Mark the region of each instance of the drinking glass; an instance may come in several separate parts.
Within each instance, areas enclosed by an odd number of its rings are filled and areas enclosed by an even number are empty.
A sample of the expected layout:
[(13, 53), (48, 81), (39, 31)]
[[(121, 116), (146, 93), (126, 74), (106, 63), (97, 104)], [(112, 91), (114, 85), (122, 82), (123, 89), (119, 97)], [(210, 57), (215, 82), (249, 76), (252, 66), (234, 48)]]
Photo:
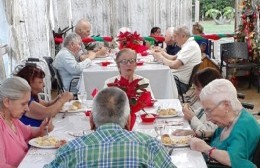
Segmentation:
[(77, 97), (78, 95), (78, 99), (83, 106), (87, 107), (87, 93), (85, 92), (78, 92)]
[(154, 124), (153, 124), (155, 132), (156, 132), (157, 136), (157, 137), (162, 135), (163, 131), (165, 128), (165, 121), (163, 120), (155, 120)]

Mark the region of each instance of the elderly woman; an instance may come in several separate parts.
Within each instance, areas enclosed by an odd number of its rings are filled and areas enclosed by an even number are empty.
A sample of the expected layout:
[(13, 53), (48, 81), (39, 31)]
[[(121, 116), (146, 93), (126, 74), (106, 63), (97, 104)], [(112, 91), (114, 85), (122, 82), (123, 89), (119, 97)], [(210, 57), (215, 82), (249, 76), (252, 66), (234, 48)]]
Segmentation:
[(219, 126), (215, 131), (211, 140), (211, 144), (209, 145), (201, 139), (195, 138), (191, 138), (190, 142), (190, 146), (192, 150), (194, 150), (206, 153), (211, 158), (216, 160), (222, 164), (237, 168), (241, 167), (255, 167), (251, 161), (253, 156), (253, 153), (256, 147), (260, 137), (260, 129), (259, 125), (253, 116), (243, 108), (241, 104), (237, 98), (237, 93), (235, 88), (231, 82), (225, 79), (216, 79), (207, 85), (203, 88), (200, 94), (200, 98), (202, 105), (205, 110), (205, 113), (208, 120)]
[(45, 135), (45, 129), (48, 124), (49, 131), (53, 130), (53, 126), (50, 121), (46, 119), (38, 128), (30, 127), (32, 126), (27, 126), (20, 122), (19, 118), (27, 111), (29, 111), (28, 102), (30, 101), (31, 89), (30, 85), (23, 79), (19, 77), (12, 77), (14, 78), (9, 78), (4, 81), (0, 86), (0, 167), (4, 168), (13, 167), (17, 167), (25, 155), (28, 150), (28, 141), (32, 138)]
[(20, 119), (24, 124), (38, 127), (46, 117), (51, 117), (56, 115), (60, 110), (64, 104), (64, 103), (69, 101), (69, 100), (73, 99), (73, 97), (72, 93), (66, 92), (58, 96), (53, 100), (48, 102), (41, 100), (38, 96), (38, 94), (42, 92), (44, 85), (43, 78), (44, 80), (45, 74), (41, 69), (40, 69), (35, 66), (28, 65), (23, 68), (17, 73), (17, 76), (24, 78), (29, 84), (31, 87), (31, 96), (30, 100), (28, 104), (30, 110), (26, 111)]
[(107, 84), (115, 81), (115, 79), (119, 79), (122, 77), (130, 81), (131, 82), (136, 79), (143, 79), (137, 84), (144, 84), (148, 83), (149, 84), (146, 90), (150, 92), (152, 97), (154, 97), (152, 92), (151, 87), (149, 83), (149, 80), (141, 76), (135, 74), (135, 70), (137, 66), (136, 59), (137, 61), (137, 55), (135, 51), (131, 49), (127, 48), (125, 48), (121, 50), (117, 53), (116, 60), (117, 65), (120, 75), (113, 77), (105, 81), (105, 87), (107, 87)]
[[(211, 122), (206, 120), (206, 116), (204, 112), (204, 109), (200, 107), (194, 112), (188, 104), (184, 104), (183, 110), (184, 118), (190, 122), (191, 128), (194, 130), (178, 130), (174, 131), (173, 135), (182, 135), (195, 134), (200, 137), (204, 136), (205, 132), (214, 132), (217, 127), (217, 125), (216, 125)], [(201, 91), (201, 89), (213, 80), (222, 78), (222, 77), (218, 70), (217, 70), (213, 68), (206, 68), (202, 70), (200, 70), (194, 75), (193, 79), (193, 83), (195, 87), (195, 96), (198, 97)], [(201, 106), (200, 100), (199, 102), (198, 100), (197, 105)]]

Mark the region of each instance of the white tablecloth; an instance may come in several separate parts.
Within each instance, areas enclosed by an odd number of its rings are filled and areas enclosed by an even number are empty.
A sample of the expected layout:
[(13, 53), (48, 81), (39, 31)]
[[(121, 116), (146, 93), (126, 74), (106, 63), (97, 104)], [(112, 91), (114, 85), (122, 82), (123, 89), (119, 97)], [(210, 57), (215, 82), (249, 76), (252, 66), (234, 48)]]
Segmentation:
[[(68, 141), (76, 137), (69, 135), (72, 133), (76, 134), (84, 132), (88, 134), (92, 131), (90, 131), (89, 119), (84, 113), (80, 112), (81, 113), (69, 113), (63, 120), (62, 117), (63, 113), (59, 113), (54, 119), (53, 121), (55, 128), (50, 134), (51, 135), (62, 139), (66, 139)], [(174, 164), (179, 168), (205, 168), (207, 167), (204, 160), (202, 155), (200, 152), (192, 151), (187, 147), (185, 148), (176, 148), (173, 152), (171, 157)], [(40, 168), (44, 165), (51, 162), (55, 157), (56, 149), (42, 149), (31, 147), (25, 157), (20, 164), (18, 168)], [(184, 121), (184, 124), (180, 126), (169, 126), (165, 128), (165, 131), (170, 132), (178, 128), (189, 129), (190, 127), (187, 121), (183, 120), (181, 111), (182, 109), (180, 102), (176, 99), (169, 99), (165, 100), (160, 100), (156, 102), (153, 108), (145, 108), (146, 111), (150, 113), (154, 113), (159, 106), (162, 108), (173, 107), (180, 113), (180, 117), (169, 118), (164, 120), (171, 121)], [(137, 120), (133, 130), (138, 131), (148, 134), (152, 136), (157, 136), (154, 130), (152, 124), (145, 124), (141, 122), (139, 117), (137, 117)], [(89, 106), (93, 101), (88, 101)]]
[[(141, 60), (145, 62), (143, 66), (137, 66), (136, 73), (137, 74), (149, 79), (153, 93), (156, 99), (171, 99), (178, 98), (178, 93), (174, 78), (173, 77), (172, 73), (169, 67), (161, 64), (150, 64), (153, 62), (148, 62), (145, 58), (141, 58)], [(81, 78), (80, 86), (79, 90), (82, 91), (87, 91), (89, 101), (90, 100), (92, 99), (91, 93), (95, 88), (99, 90), (100, 90), (104, 87), (104, 83), (106, 79), (110, 78), (119, 74), (118, 69), (115, 63), (111, 64), (108, 66), (101, 66), (99, 63), (103, 60), (113, 61), (112, 59), (105, 58), (103, 59), (94, 60), (91, 66), (83, 71)]]

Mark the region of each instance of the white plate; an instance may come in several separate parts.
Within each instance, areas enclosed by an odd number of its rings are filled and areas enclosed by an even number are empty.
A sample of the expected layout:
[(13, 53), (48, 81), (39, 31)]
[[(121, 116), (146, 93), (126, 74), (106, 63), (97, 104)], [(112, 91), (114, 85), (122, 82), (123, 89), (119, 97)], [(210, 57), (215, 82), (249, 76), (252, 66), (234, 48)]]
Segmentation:
[(178, 116), (178, 113), (177, 113), (173, 115), (158, 115), (159, 118), (170, 118)]
[(58, 148), (58, 147), (54, 145), (52, 146), (42, 146), (36, 143), (36, 139), (38, 138), (33, 138), (35, 139), (32, 139), (28, 142), (31, 146), (39, 148), (47, 149), (51, 149)]
[(67, 112), (72, 113), (83, 112), (87, 110), (87, 108), (82, 105), (81, 104), (82, 108), (75, 110), (66, 110), (69, 109), (70, 105), (71, 107), (73, 103), (74, 102), (79, 100), (73, 100), (69, 102), (67, 102), (65, 103), (60, 112), (63, 113), (67, 111)]
[[(181, 147), (187, 147), (190, 145), (187, 143), (175, 143), (177, 142), (183, 138), (190, 138), (190, 136), (174, 136), (170, 135), (170, 137), (173, 142), (173, 144), (166, 144), (162, 143), (164, 146), (168, 146)], [(161, 137), (161, 136), (159, 136), (158, 139), (161, 143)]]
[(160, 62), (150, 61), (144, 63), (148, 64), (162, 64)]

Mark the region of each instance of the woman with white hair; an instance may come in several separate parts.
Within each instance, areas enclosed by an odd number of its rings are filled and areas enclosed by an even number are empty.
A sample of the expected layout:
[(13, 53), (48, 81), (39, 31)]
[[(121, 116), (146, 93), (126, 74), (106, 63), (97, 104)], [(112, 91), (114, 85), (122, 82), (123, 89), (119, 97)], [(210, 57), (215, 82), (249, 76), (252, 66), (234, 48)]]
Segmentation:
[(204, 108), (207, 119), (212, 122), (218, 126), (213, 135), (210, 145), (200, 139), (196, 138), (192, 138), (190, 141), (190, 145), (191, 149), (202, 152), (206, 154), (211, 158), (221, 163), (222, 164), (237, 168), (254, 167), (256, 166), (251, 162), (256, 147), (259, 141), (260, 135), (260, 129), (259, 125), (253, 116), (243, 108), (241, 104), (237, 98), (237, 93), (235, 88), (231, 82), (225, 79), (216, 79), (204, 87), (201, 92), (200, 97), (201, 103)]
[(13, 77), (5, 80), (0, 86), (0, 167), (2, 168), (17, 167), (27, 152), (28, 150), (28, 141), (32, 138), (40, 136), (44, 136), (46, 133), (45, 129), (48, 124), (49, 131), (53, 130), (53, 126), (51, 122), (46, 118), (39, 127), (33, 127), (24, 125), (19, 119), (26, 111), (29, 111), (28, 103), (31, 97), (31, 88), (27, 81), (22, 78), (18, 77)]

